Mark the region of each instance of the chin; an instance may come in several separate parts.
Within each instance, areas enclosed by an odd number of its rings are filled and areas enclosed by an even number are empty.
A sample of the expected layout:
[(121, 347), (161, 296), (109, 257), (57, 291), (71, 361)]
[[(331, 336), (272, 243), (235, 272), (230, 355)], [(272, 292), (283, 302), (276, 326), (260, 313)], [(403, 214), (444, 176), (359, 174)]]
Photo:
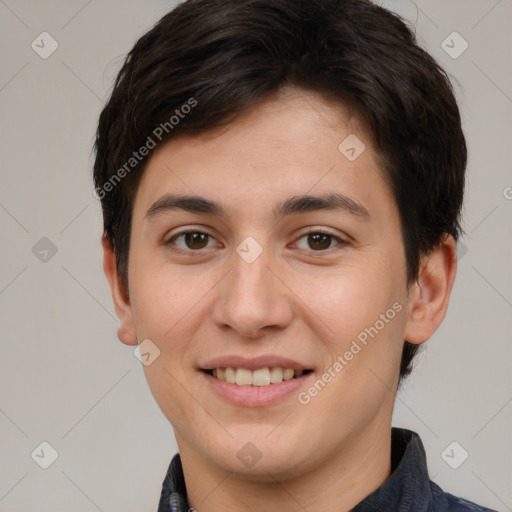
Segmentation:
[(233, 436), (229, 440), (225, 437), (217, 439), (216, 446), (208, 446), (204, 448), (208, 453), (207, 458), (215, 465), (225, 471), (234, 473), (247, 480), (266, 482), (284, 481), (296, 477), (298, 473), (307, 470), (305, 465), (314, 467), (313, 459), (319, 451), (311, 440), (307, 443), (303, 440), (304, 436), (296, 435), (286, 430), (282, 431), (279, 436), (275, 433), (269, 434), (274, 427), (246, 426), (238, 432), (234, 429), (228, 429)]

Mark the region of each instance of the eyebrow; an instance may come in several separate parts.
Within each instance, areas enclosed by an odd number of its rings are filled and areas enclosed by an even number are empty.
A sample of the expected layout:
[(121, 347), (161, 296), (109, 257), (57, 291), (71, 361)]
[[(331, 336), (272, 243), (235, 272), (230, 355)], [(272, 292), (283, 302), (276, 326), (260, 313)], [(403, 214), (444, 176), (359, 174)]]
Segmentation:
[[(340, 193), (331, 193), (317, 196), (310, 195), (294, 196), (278, 204), (273, 210), (274, 217), (278, 219), (288, 216), (317, 211), (342, 211), (368, 221), (371, 217), (369, 211), (363, 205)], [(200, 196), (166, 194), (153, 203), (144, 216), (149, 220), (161, 214), (175, 210), (184, 210), (193, 213), (214, 215), (223, 218), (229, 217), (226, 210), (220, 203)]]

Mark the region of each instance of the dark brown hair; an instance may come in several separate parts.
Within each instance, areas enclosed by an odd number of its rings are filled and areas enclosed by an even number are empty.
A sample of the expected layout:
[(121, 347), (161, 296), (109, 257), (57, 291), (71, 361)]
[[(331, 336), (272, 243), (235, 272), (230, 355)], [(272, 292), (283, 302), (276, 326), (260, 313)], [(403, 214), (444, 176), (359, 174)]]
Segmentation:
[[(116, 79), (110, 99), (100, 115), (95, 144), (94, 182), (103, 211), (105, 233), (115, 252), (119, 274), (126, 287), (132, 209), (138, 183), (155, 144), (184, 133), (198, 133), (232, 120), (246, 108), (264, 100), (280, 88), (289, 85), (319, 94), (327, 100), (347, 106), (365, 126), (383, 163), (383, 170), (399, 210), (406, 256), (408, 284), (417, 279), (421, 253), (429, 254), (447, 232), (458, 240), (467, 154), (459, 110), (448, 77), (431, 56), (417, 45), (413, 32), (399, 17), (367, 0), (187, 0), (167, 14), (148, 32), (139, 39), (128, 55)], [(408, 374), (418, 346), (404, 341), (400, 378)]]

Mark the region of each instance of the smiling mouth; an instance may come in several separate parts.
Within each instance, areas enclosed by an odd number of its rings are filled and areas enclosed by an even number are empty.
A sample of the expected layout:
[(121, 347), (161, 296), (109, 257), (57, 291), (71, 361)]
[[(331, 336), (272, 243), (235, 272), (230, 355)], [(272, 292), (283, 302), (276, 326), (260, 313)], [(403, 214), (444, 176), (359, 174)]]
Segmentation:
[(225, 367), (227, 368), (218, 368), (203, 370), (207, 374), (219, 380), (240, 386), (254, 386), (259, 387), (268, 386), (274, 384), (278, 384), (284, 381), (295, 379), (312, 372), (312, 370), (294, 370), (290, 368), (272, 367), (264, 367), (253, 371), (243, 368)]

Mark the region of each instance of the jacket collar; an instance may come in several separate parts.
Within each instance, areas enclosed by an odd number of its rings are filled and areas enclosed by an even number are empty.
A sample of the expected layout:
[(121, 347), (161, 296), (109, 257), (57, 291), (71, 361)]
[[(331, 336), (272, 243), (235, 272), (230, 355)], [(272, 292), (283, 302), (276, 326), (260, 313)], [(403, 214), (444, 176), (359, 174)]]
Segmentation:
[[(416, 433), (406, 429), (392, 428), (391, 446), (392, 472), (384, 484), (368, 496), (354, 508), (352, 512), (374, 512), (378, 510), (392, 510), (396, 512), (403, 512), (411, 510), (418, 512), (433, 512), (434, 506), (426, 463), (426, 456), (420, 437)], [(180, 456), (176, 454), (172, 460), (163, 483), (158, 512), (189, 512), (186, 489)]]

